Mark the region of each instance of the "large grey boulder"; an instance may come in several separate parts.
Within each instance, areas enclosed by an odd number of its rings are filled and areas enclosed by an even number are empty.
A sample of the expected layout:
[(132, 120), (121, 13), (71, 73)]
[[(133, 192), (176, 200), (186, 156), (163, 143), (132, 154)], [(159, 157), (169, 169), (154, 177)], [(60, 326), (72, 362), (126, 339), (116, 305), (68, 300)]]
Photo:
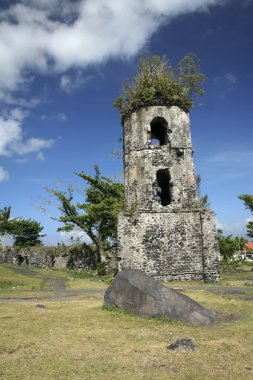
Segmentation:
[(164, 286), (159, 282), (146, 274), (142, 271), (137, 269), (125, 269), (117, 274), (113, 281), (105, 293), (104, 300), (104, 305), (111, 307), (117, 307), (126, 311), (134, 313), (141, 316), (158, 317), (165, 317), (182, 321), (194, 324), (205, 324), (217, 321), (217, 316), (187, 296), (177, 291)]

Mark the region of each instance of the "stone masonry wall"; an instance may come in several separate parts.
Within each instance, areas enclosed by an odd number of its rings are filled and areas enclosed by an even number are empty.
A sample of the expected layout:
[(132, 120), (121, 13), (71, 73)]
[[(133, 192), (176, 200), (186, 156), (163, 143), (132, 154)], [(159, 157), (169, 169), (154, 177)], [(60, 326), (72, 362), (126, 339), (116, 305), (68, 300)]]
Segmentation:
[[(200, 209), (195, 176), (190, 131), (189, 115), (177, 107), (159, 107), (143, 108), (133, 114), (124, 122), (124, 163), (125, 185), (125, 210), (119, 215), (118, 224), (118, 253), (119, 269), (123, 269), (128, 267), (140, 269), (160, 280), (198, 280), (214, 282), (219, 280), (219, 255), (215, 232), (214, 216), (212, 212)], [(155, 134), (159, 141), (158, 145), (153, 145), (151, 141)], [(165, 178), (159, 183), (158, 176), (160, 172)], [(166, 191), (165, 201), (160, 194)]]
[[(119, 265), (121, 270), (129, 267), (142, 270), (158, 279), (165, 281), (176, 280), (195, 280), (211, 282), (215, 282), (219, 280), (219, 256), (213, 257), (214, 250), (217, 251), (217, 246), (213, 246), (215, 232), (214, 228), (213, 214), (209, 212), (202, 213), (197, 212), (161, 213), (139, 213), (135, 221), (128, 215), (122, 213), (119, 218), (119, 228), (118, 233), (120, 237), (118, 249), (118, 255)], [(204, 218), (205, 222), (204, 230), (200, 227)]]
[[(177, 107), (149, 107), (148, 109), (144, 108), (137, 112), (132, 114), (131, 119), (127, 120), (124, 126), (124, 160), (125, 182), (125, 193), (126, 205), (129, 206), (138, 204), (142, 210), (150, 210), (158, 212), (164, 212), (157, 203), (156, 194), (156, 174), (157, 170), (166, 168), (169, 170), (171, 178), (171, 189), (173, 201), (165, 210), (169, 212), (176, 208), (185, 209), (194, 206), (198, 206), (198, 198), (194, 170), (189, 123), (189, 116)], [(161, 146), (150, 145), (151, 135), (151, 129), (150, 125), (151, 121), (157, 117), (162, 118), (167, 121), (167, 136), (168, 144)]]
[(65, 268), (72, 269), (77, 271), (88, 270), (92, 270), (96, 268), (95, 257), (88, 252), (84, 249), (79, 247), (74, 250), (73, 246), (69, 247), (54, 247), (34, 246), (36, 247), (22, 248), (8, 248), (6, 251), (0, 250), (0, 259), (4, 260), (4, 261), (19, 265), (25, 265), (34, 266), (42, 268), (58, 269)]

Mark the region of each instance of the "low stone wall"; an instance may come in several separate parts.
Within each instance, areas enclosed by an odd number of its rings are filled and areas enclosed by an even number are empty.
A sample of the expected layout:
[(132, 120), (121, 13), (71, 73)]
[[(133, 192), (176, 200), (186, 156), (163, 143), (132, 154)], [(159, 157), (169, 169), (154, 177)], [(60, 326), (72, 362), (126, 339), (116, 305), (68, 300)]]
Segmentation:
[(96, 269), (96, 265), (95, 256), (86, 250), (84, 246), (57, 247), (53, 247), (35, 246), (37, 247), (21, 248), (8, 248), (5, 250), (0, 250), (0, 259), (6, 262), (12, 263), (18, 265), (23, 265), (36, 266), (42, 268), (58, 269), (65, 268), (72, 269), (78, 271), (92, 270)]

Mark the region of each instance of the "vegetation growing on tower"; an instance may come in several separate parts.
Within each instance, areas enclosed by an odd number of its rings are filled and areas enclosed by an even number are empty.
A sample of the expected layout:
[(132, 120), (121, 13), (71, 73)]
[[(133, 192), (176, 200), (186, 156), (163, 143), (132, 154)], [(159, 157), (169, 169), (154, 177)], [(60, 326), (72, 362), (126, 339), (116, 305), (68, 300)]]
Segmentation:
[(189, 53), (174, 67), (170, 65), (166, 57), (154, 56), (148, 57), (142, 56), (139, 61), (139, 66), (133, 79), (125, 82), (122, 91), (122, 95), (115, 99), (114, 106), (119, 108), (122, 118), (123, 119), (130, 116), (132, 112), (136, 111), (142, 107), (155, 106), (159, 105), (168, 106), (177, 106), (187, 112), (192, 108), (193, 98), (197, 95), (204, 95), (204, 90), (200, 87), (207, 78), (201, 73), (198, 58), (194, 53)]

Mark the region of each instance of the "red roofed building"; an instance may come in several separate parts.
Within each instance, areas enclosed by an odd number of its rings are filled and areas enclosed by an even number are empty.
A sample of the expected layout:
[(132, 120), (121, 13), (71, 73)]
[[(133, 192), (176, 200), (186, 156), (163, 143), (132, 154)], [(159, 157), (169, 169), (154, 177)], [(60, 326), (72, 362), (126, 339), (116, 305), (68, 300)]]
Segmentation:
[(239, 259), (245, 259), (249, 261), (253, 261), (253, 242), (248, 242), (250, 243), (245, 243), (245, 247), (244, 250), (239, 251), (235, 252), (234, 257), (234, 258)]
[(245, 243), (246, 250), (248, 249), (252, 250), (251, 249), (253, 250), (253, 242), (247, 242), (249, 243)]

